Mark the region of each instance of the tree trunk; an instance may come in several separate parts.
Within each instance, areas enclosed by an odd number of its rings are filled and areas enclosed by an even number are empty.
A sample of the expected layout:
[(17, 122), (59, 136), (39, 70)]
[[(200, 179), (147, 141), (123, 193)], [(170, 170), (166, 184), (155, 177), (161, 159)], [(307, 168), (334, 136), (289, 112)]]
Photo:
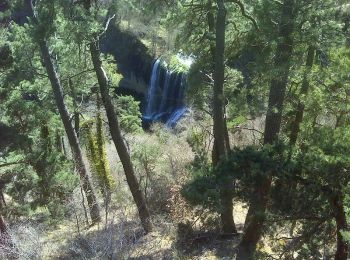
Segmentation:
[[(213, 164), (214, 168), (218, 164), (219, 160), (224, 159), (229, 151), (228, 135), (224, 113), (224, 80), (225, 66), (224, 62), (225, 44), (226, 14), (226, 8), (223, 0), (218, 0), (217, 3), (218, 8), (216, 25), (215, 36), (216, 34), (215, 45), (214, 68), (213, 108), (213, 131), (214, 137), (213, 160)], [(232, 201), (233, 183), (227, 182), (226, 184), (222, 185), (220, 193), (222, 210), (221, 215), (222, 229), (225, 234), (237, 233), (233, 217), (233, 206)], [(212, 19), (208, 17), (209, 26)]]
[(0, 245), (6, 246), (4, 247), (7, 248), (9, 247), (15, 249), (14, 245), (12, 241), (11, 237), (8, 232), (7, 226), (4, 219), (2, 215), (4, 206), (6, 205), (5, 203), (4, 196), (2, 190), (2, 186), (0, 189)]
[(7, 235), (7, 227), (4, 220), (2, 215), (0, 213), (0, 245), (2, 240), (2, 239), (4, 235)]
[(102, 66), (102, 62), (100, 58), (100, 52), (98, 44), (98, 39), (94, 42), (90, 43), (90, 47), (91, 57), (98, 81), (103, 104), (105, 108), (108, 120), (110, 132), (114, 143), (123, 166), (126, 177), (127, 182), (131, 191), (132, 195), (138, 209), (140, 219), (143, 227), (146, 233), (152, 231), (152, 224), (150, 220), (150, 214), (148, 209), (146, 203), (144, 196), (141, 190), (135, 174), (132, 162), (126, 145), (123, 138), (116, 113), (109, 94), (109, 85), (107, 76)]
[[(215, 35), (215, 20), (214, 15), (212, 11), (213, 6), (212, 5), (212, 0), (208, 0), (207, 3), (207, 17), (208, 29), (210, 36), (210, 37)], [(209, 41), (210, 52), (212, 57), (213, 66), (213, 70), (215, 70), (215, 48), (215, 44), (214, 40), (210, 38)]]
[(77, 99), (75, 87), (71, 78), (68, 79), (69, 88), (70, 88), (73, 101), (74, 115), (73, 114), (74, 122), (74, 129), (79, 140), (80, 124), (80, 114), (78, 109), (78, 105), (76, 99)]
[[(292, 123), (290, 137), (290, 146), (293, 147), (296, 143), (298, 135), (300, 131), (300, 124), (302, 123), (305, 106), (302, 100), (299, 100), (294, 120)], [(303, 96), (303, 95), (307, 95), (309, 88), (309, 84), (308, 75), (310, 74), (314, 61), (315, 53), (315, 49), (313, 46), (309, 46), (307, 54), (306, 67), (303, 77), (303, 80), (300, 95)]]
[(82, 184), (83, 189), (86, 195), (91, 217), (92, 223), (95, 223), (101, 220), (100, 215), (99, 208), (97, 203), (95, 194), (92, 188), (86, 169), (83, 159), (78, 139), (74, 129), (70, 121), (68, 112), (64, 102), (62, 87), (60, 82), (52, 60), (50, 54), (48, 46), (46, 40), (39, 40), (39, 44), (41, 52), (45, 66), (53, 91), (56, 104), (62, 121), (69, 141), (70, 145), (72, 149), (77, 171), (78, 171)]
[(5, 235), (7, 234), (7, 227), (2, 215), (3, 207), (5, 206), (5, 202), (2, 190), (2, 188), (0, 188), (0, 241), (1, 243), (1, 238)]
[(337, 247), (335, 256), (334, 260), (344, 260), (348, 259), (348, 255), (349, 251), (348, 244), (341, 233), (343, 231), (347, 231), (348, 229), (348, 225), (347, 223), (345, 210), (344, 208), (342, 196), (338, 194), (336, 194), (332, 199), (331, 204), (333, 208), (334, 216), (336, 222), (337, 238)]
[[(279, 33), (280, 42), (278, 43), (276, 51), (274, 68), (278, 71), (271, 81), (268, 108), (266, 118), (264, 137), (264, 144), (272, 144), (277, 140), (281, 125), (283, 106), (288, 79), (293, 48), (293, 40), (292, 35), (294, 27), (295, 11), (295, 0), (284, 0), (281, 15)], [(257, 243), (261, 238), (265, 215), (272, 179), (271, 177), (265, 177), (261, 182), (255, 184), (253, 196), (250, 201), (250, 205), (246, 219), (245, 227), (245, 231), (240, 244), (237, 259), (253, 259), (255, 252)]]
[[(295, 115), (291, 124), (290, 129), (289, 148), (290, 150), (289, 155), (289, 159), (291, 159), (293, 149), (296, 144), (300, 130), (300, 126), (303, 120), (304, 111), (305, 107), (304, 102), (302, 98), (307, 95), (309, 88), (309, 82), (308, 78), (312, 68), (314, 60), (315, 54), (315, 47), (310, 45), (307, 50), (306, 67), (304, 71), (303, 79), (298, 102), (297, 107), (294, 113)], [(284, 191), (284, 195), (282, 199), (285, 203), (289, 202), (290, 198), (296, 190), (297, 183), (294, 179), (294, 181), (289, 178), (285, 179), (281, 178), (276, 180), (275, 186), (277, 190)], [(293, 176), (300, 176), (302, 169), (298, 168), (293, 172)]]

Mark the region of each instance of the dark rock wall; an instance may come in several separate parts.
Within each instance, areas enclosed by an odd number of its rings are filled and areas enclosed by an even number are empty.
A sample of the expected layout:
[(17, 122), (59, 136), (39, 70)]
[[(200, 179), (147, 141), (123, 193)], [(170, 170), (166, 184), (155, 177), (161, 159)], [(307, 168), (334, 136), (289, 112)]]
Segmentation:
[(118, 71), (122, 74), (124, 78), (120, 83), (120, 88), (137, 93), (142, 96), (146, 96), (151, 74), (152, 66), (154, 59), (149, 53), (148, 48), (134, 35), (132, 33), (120, 30), (115, 24), (111, 24), (106, 34), (101, 40), (101, 49), (103, 53), (107, 53), (113, 55), (116, 61), (118, 67)]

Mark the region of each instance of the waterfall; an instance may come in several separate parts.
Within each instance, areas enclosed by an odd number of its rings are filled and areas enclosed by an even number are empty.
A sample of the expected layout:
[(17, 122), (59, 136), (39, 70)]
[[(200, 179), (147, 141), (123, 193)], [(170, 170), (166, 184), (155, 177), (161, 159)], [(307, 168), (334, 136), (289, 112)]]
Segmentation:
[(153, 66), (152, 72), (148, 94), (146, 111), (145, 112), (145, 116), (151, 118), (154, 112), (154, 110), (156, 94), (159, 82), (160, 62), (159, 58), (158, 60), (156, 60)]
[(158, 58), (153, 65), (147, 97), (146, 109), (144, 110), (143, 121), (148, 124), (155, 122), (163, 122), (168, 127), (174, 127), (187, 110), (185, 103), (186, 82), (184, 73), (171, 71), (161, 64), (161, 62)]

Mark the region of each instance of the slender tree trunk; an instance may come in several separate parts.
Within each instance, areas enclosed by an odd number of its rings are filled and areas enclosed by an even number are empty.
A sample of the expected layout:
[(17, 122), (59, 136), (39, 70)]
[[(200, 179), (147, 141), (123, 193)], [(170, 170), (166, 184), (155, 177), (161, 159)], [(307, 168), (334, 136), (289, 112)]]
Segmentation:
[(62, 138), (58, 130), (56, 130), (55, 137), (55, 146), (56, 150), (63, 154), (65, 156), (66, 156), (63, 145)]
[(146, 233), (152, 231), (152, 224), (150, 220), (150, 214), (148, 209), (146, 203), (144, 196), (141, 190), (135, 174), (132, 162), (126, 145), (123, 138), (116, 113), (109, 94), (109, 85), (107, 76), (102, 66), (102, 62), (100, 58), (100, 52), (98, 44), (98, 39), (94, 42), (90, 43), (90, 47), (91, 57), (98, 81), (101, 95), (102, 99), (106, 112), (108, 120), (110, 132), (114, 143), (123, 166), (127, 181), (138, 210), (142, 225)]
[(89, 207), (92, 223), (95, 223), (101, 220), (100, 216), (99, 207), (97, 203), (95, 194), (92, 188), (83, 159), (82, 154), (77, 136), (71, 123), (69, 118), (69, 114), (65, 105), (63, 95), (62, 87), (60, 82), (52, 60), (50, 54), (48, 46), (46, 40), (40, 40), (39, 44), (41, 52), (49, 79), (50, 80), (54, 95), (56, 104), (68, 138), (70, 145), (72, 149), (74, 158), (76, 165), (77, 170), (79, 174), (82, 184), (83, 189), (86, 195)]
[[(214, 143), (213, 154), (214, 152), (213, 161), (213, 165), (216, 166), (220, 160), (226, 157), (229, 150), (228, 136), (225, 117), (224, 114), (224, 80), (225, 66), (224, 62), (225, 44), (226, 14), (226, 8), (223, 0), (218, 0), (217, 3), (218, 11), (217, 11), (215, 48), (214, 65), (214, 77), (213, 100), (213, 125)], [(221, 216), (222, 228), (224, 233), (237, 233), (233, 217), (233, 206), (232, 201), (233, 183), (229, 182), (221, 186), (221, 201), (222, 207)]]
[[(208, 0), (206, 8), (207, 8), (207, 17), (208, 29), (210, 36), (211, 37), (215, 35), (215, 18), (212, 10), (213, 8), (212, 0)], [(210, 38), (209, 41), (210, 52), (212, 57), (212, 63), (215, 64), (215, 42), (214, 40)], [(213, 70), (215, 70), (215, 65), (213, 65)]]
[(101, 220), (98, 206), (95, 195), (90, 182), (83, 159), (78, 139), (76, 134), (70, 122), (68, 112), (64, 102), (62, 88), (49, 53), (49, 50), (46, 41), (40, 41), (40, 47), (43, 57), (46, 69), (50, 79), (54, 94), (56, 103), (70, 144), (76, 164), (77, 170), (80, 176), (82, 183), (83, 189), (86, 195), (90, 211), (90, 215), (93, 223), (95, 223)]
[[(336, 251), (334, 259), (337, 260), (344, 260), (348, 259), (349, 252), (349, 248), (348, 241), (346, 241), (342, 233), (343, 232), (349, 231), (349, 227), (345, 210), (344, 203), (344, 197), (341, 185), (333, 191), (333, 196), (330, 197), (329, 202), (332, 209), (333, 216), (336, 224), (336, 228), (337, 240)], [(340, 126), (339, 124), (336, 128)]]
[(61, 140), (63, 153), (66, 158), (67, 158), (68, 154), (67, 153), (65, 142), (64, 138), (62, 135)]
[(70, 77), (68, 80), (69, 88), (70, 88), (73, 101), (74, 114), (73, 119), (74, 117), (74, 129), (79, 140), (80, 124), (80, 114), (78, 110), (78, 105), (76, 100), (77, 98), (76, 94), (76, 90), (72, 79)]
[[(295, 115), (292, 121), (290, 128), (289, 148), (290, 150), (289, 155), (289, 159), (291, 158), (293, 149), (296, 144), (298, 136), (300, 132), (300, 126), (303, 120), (304, 111), (305, 107), (304, 102), (302, 98), (307, 95), (309, 88), (309, 80), (308, 78), (312, 68), (314, 62), (315, 52), (315, 47), (310, 45), (307, 50), (306, 67), (304, 71), (303, 79), (298, 102), (297, 107), (295, 111)], [(291, 195), (292, 197), (297, 185), (297, 181), (289, 179), (285, 179), (281, 178), (276, 181), (275, 185), (277, 189), (284, 192), (283, 198), (285, 198), (287, 204)], [(301, 172), (301, 168), (297, 168), (293, 174), (294, 176), (298, 176)]]
[[(105, 148), (105, 141), (103, 127), (101, 109), (100, 105), (101, 101), (99, 95), (97, 95), (97, 108), (98, 110), (96, 120), (96, 140), (98, 156), (100, 170), (101, 174), (103, 173), (104, 182), (103, 193), (105, 201), (105, 206), (107, 207), (110, 202), (111, 196), (111, 183), (109, 167), (106, 163), (109, 163), (106, 155)], [(107, 213), (107, 208), (106, 211)]]
[[(83, 189), (87, 198), (87, 200), (90, 212), (90, 216), (93, 224), (97, 222), (101, 221), (99, 206), (98, 206), (95, 194), (88, 176), (86, 168), (83, 159), (81, 150), (77, 136), (71, 123), (69, 118), (69, 114), (66, 106), (64, 102), (64, 97), (61, 83), (58, 76), (57, 72), (52, 59), (50, 53), (47, 41), (45, 38), (40, 38), (37, 42), (39, 46), (43, 61), (50, 81), (54, 96), (55, 101), (63, 124), (71, 147), (73, 154), (77, 171), (79, 174)], [(33, 18), (37, 25), (39, 23), (36, 16), (35, 16), (33, 0), (30, 0), (30, 5)]]
[[(300, 124), (302, 123), (304, 112), (305, 106), (302, 100), (299, 100), (294, 120), (292, 123), (291, 127), (290, 140), (290, 146), (293, 147), (296, 143), (300, 129)], [(315, 49), (313, 46), (309, 46), (307, 53), (306, 68), (304, 72), (302, 85), (300, 94), (301, 96), (306, 95), (307, 95), (309, 88), (309, 84), (308, 75), (310, 74), (314, 61), (315, 53)]]
[[(211, 0), (207, 0), (207, 16), (208, 28), (210, 36), (210, 37), (214, 35), (215, 35), (215, 18), (212, 10), (213, 8), (213, 4)], [(212, 60), (212, 67), (213, 73), (215, 70), (215, 59), (216, 51), (215, 42), (214, 40), (210, 38), (209, 41), (210, 52)], [(212, 151), (212, 163), (214, 167), (218, 164), (220, 158), (219, 157), (217, 149), (216, 139), (214, 136), (214, 139)]]
[(51, 147), (51, 143), (49, 139), (49, 137), (50, 133), (49, 128), (46, 122), (42, 122), (40, 138), (41, 138), (40, 143), (39, 141), (40, 149), (42, 152), (41, 156), (33, 158), (33, 156), (28, 158), (30, 158), (29, 162), (39, 177), (38, 186), (39, 186), (40, 194), (41, 200), (40, 198), (40, 203), (43, 205), (47, 205), (50, 196), (49, 189), (48, 175), (47, 164), (47, 159), (52, 151)]
[[(266, 118), (264, 137), (264, 144), (272, 144), (277, 140), (281, 125), (283, 106), (288, 79), (293, 48), (293, 40), (292, 35), (294, 27), (295, 11), (295, 0), (284, 0), (283, 2), (280, 22), (279, 35), (280, 41), (277, 46), (274, 67), (277, 71), (271, 82), (268, 107)], [(272, 179), (271, 177), (264, 177), (261, 182), (255, 184), (253, 196), (250, 201), (250, 205), (247, 216), (245, 226), (245, 231), (240, 244), (237, 259), (253, 259), (257, 244), (261, 237), (265, 216), (265, 212), (268, 201), (268, 196), (270, 191)]]
[(344, 260), (348, 259), (349, 249), (348, 244), (345, 240), (341, 232), (346, 231), (348, 231), (348, 225), (346, 217), (345, 209), (344, 208), (342, 196), (340, 196), (339, 191), (331, 200), (331, 205), (333, 209), (335, 221), (336, 221), (337, 243), (337, 247), (334, 260)]

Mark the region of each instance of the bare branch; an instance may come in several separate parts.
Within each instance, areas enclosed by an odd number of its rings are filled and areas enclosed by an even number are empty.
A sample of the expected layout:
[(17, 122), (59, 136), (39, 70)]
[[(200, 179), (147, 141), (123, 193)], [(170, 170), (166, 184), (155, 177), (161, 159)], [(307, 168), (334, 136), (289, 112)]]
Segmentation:
[(106, 34), (106, 32), (108, 29), (110, 22), (114, 19), (116, 15), (114, 14), (112, 17), (108, 18), (107, 22), (106, 22), (104, 30), (101, 32), (99, 36), (101, 37), (105, 32)]
[(259, 27), (256, 21), (251, 15), (246, 12), (244, 4), (239, 0), (231, 0), (226, 2), (231, 2), (237, 4), (239, 7), (243, 16), (248, 19), (252, 22), (255, 28), (255, 29), (259, 31)]
[(243, 130), (254, 131), (262, 135), (265, 134), (259, 130), (252, 128), (243, 127), (239, 126), (237, 126), (233, 129), (237, 130), (241, 130), (242, 129)]
[(0, 168), (3, 167), (5, 167), (18, 164), (25, 164), (28, 162), (24, 161), (18, 161), (14, 162), (11, 162), (0, 164)]

